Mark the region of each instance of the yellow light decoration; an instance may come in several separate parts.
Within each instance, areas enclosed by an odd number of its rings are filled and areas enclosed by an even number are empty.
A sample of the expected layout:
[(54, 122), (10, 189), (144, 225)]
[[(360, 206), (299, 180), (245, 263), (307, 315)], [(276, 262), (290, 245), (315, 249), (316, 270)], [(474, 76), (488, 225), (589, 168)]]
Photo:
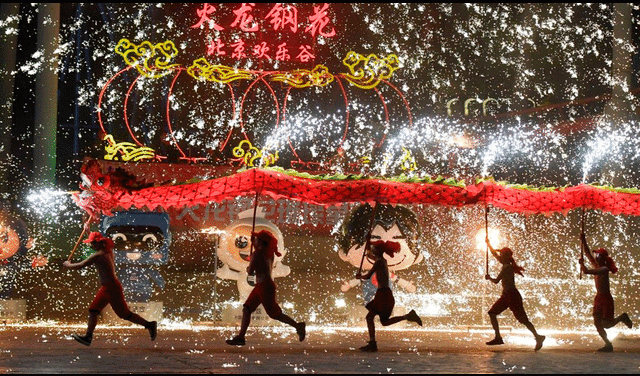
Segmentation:
[(171, 72), (178, 64), (170, 64), (170, 61), (179, 53), (173, 42), (167, 41), (153, 45), (150, 41), (145, 41), (138, 45), (132, 43), (128, 40), (124, 38), (120, 40), (115, 48), (115, 52), (122, 56), (127, 64), (136, 68), (140, 73), (146, 77), (153, 78), (161, 77)]
[(291, 72), (274, 74), (271, 78), (272, 81), (278, 81), (287, 84), (296, 88), (303, 88), (312, 86), (321, 87), (326, 86), (334, 80), (334, 76), (329, 72), (327, 67), (323, 65), (318, 65), (312, 70), (305, 70), (303, 69), (295, 70)]
[(256, 167), (254, 161), (262, 159), (264, 162), (264, 167), (274, 164), (279, 158), (277, 150), (275, 154), (264, 154), (263, 151), (258, 149), (252, 145), (250, 141), (246, 140), (242, 140), (237, 147), (233, 148), (232, 152), (235, 157), (242, 159), (244, 165), (251, 167)]
[(193, 64), (187, 68), (187, 73), (195, 79), (204, 79), (208, 81), (212, 81), (222, 83), (228, 83), (237, 80), (246, 80), (250, 79), (254, 76), (250, 71), (238, 69), (222, 65), (212, 65), (204, 58), (199, 58), (193, 62)]
[(399, 58), (394, 54), (389, 55), (383, 59), (378, 58), (375, 54), (371, 54), (366, 57), (351, 50), (343, 60), (343, 64), (349, 68), (350, 73), (342, 74), (349, 82), (358, 87), (365, 89), (371, 89), (377, 86), (381, 80), (386, 80), (390, 78), (395, 70), (399, 68)]
[(108, 142), (105, 148), (106, 154), (104, 157), (105, 160), (139, 161), (146, 159), (151, 159), (155, 158), (155, 151), (148, 147), (139, 147), (133, 143), (125, 142), (116, 143), (112, 135), (108, 134), (102, 139)]
[(417, 167), (417, 165), (415, 159), (412, 155), (409, 149), (404, 148), (403, 146), (404, 155), (401, 164), (403, 171), (414, 171)]

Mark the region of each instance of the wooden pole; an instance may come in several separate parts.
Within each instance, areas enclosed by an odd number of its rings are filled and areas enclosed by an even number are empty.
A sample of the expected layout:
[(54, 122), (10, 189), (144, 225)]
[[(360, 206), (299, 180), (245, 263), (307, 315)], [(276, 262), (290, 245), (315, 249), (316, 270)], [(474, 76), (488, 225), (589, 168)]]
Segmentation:
[[(582, 241), (582, 236), (585, 232), (585, 213), (584, 208), (581, 208), (581, 237), (580, 241), (581, 257), (584, 261), (584, 245)], [(580, 267), (579, 279), (582, 279), (582, 267)]]
[(367, 251), (370, 247), (370, 236), (375, 224), (375, 219), (377, 212), (378, 207), (378, 203), (377, 200), (374, 206), (368, 233), (366, 242), (359, 268), (358, 274), (360, 274), (362, 271), (363, 264)]
[(83, 229), (77, 241), (68, 258), (68, 261), (70, 261), (83, 238), (86, 232), (87, 226), (92, 220), (93, 217), (91, 216), (88, 220), (83, 227)]
[(249, 240), (251, 241), (250, 256), (253, 252), (254, 248), (253, 235), (255, 231), (255, 226), (256, 220), (257, 210), (259, 199), (259, 191), (256, 191), (256, 194), (254, 204), (253, 220), (252, 225), (251, 239)]
[[(259, 191), (256, 191), (256, 195), (254, 205), (252, 228), (250, 240), (251, 245), (250, 248), (250, 257), (251, 259), (254, 249), (255, 245), (254, 242), (255, 224), (256, 220), (257, 210), (259, 199)], [(252, 273), (248, 275), (247, 280), (252, 286), (256, 281), (255, 276), (255, 275)]]
[[(487, 240), (489, 238), (488, 231), (488, 218), (489, 208), (487, 204), (485, 207), (485, 235)], [(489, 246), (487, 243), (486, 247), (485, 258), (485, 274), (489, 274), (488, 262)]]

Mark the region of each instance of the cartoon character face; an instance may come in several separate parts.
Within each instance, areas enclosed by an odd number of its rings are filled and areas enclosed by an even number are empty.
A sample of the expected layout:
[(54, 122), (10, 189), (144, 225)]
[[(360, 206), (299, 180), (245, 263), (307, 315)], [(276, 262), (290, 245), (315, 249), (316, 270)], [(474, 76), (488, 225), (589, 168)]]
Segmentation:
[[(234, 222), (225, 228), (223, 234), (221, 235), (220, 242), (218, 249), (218, 256), (221, 262), (227, 265), (234, 270), (244, 271), (249, 264), (251, 249), (251, 233), (253, 226), (253, 218), (243, 218)], [(256, 218), (255, 232), (266, 230), (272, 233), (278, 240), (278, 250), (282, 256), (274, 256), (274, 265), (285, 256), (283, 237), (279, 229), (271, 222), (263, 218)]]
[[(411, 250), (406, 238), (400, 231), (395, 223), (389, 230), (385, 230), (383, 226), (376, 225), (372, 232), (371, 241), (374, 242), (378, 240), (398, 242), (401, 246), (400, 251), (392, 257), (387, 254), (383, 255), (387, 261), (389, 270), (395, 271), (405, 269), (422, 260), (422, 254), (418, 252), (418, 254), (414, 254)], [(365, 256), (364, 261), (362, 261), (362, 256), (365, 248), (364, 244), (359, 246), (355, 244), (342, 259), (359, 268), (361, 261), (364, 270), (370, 270), (374, 261), (372, 257), (368, 255)]]
[[(371, 232), (371, 241), (374, 242), (378, 240), (398, 242), (402, 249), (392, 257), (387, 254), (384, 256), (388, 263), (389, 270), (393, 271), (402, 270), (422, 261), (423, 255), (416, 249), (418, 239), (420, 235), (420, 230), (416, 214), (410, 209), (400, 205), (380, 204), (375, 211), (375, 224)], [(342, 260), (348, 262), (355, 267), (359, 268), (362, 262), (362, 270), (370, 270), (373, 264), (373, 258), (367, 255), (364, 260), (362, 258), (366, 242), (366, 235), (369, 231), (372, 216), (374, 212), (374, 208), (367, 204), (362, 204), (354, 208), (345, 220), (339, 240), (340, 244), (340, 250), (339, 255)]]
[(9, 226), (5, 225), (0, 225), (0, 260), (4, 260), (9, 258), (15, 255), (19, 251), (21, 247), (20, 240), (17, 233), (14, 229)]
[(25, 256), (27, 252), (33, 245), (34, 239), (29, 237), (29, 232), (26, 223), (18, 217), (8, 212), (1, 211), (0, 214), (0, 260), (6, 260), (15, 256)]
[(105, 217), (102, 222), (102, 231), (105, 235), (113, 240), (115, 244), (114, 251), (116, 263), (121, 264), (155, 265), (166, 264), (168, 260), (171, 237), (169, 229), (169, 216), (165, 213), (128, 211), (130, 212), (116, 212), (113, 216)]

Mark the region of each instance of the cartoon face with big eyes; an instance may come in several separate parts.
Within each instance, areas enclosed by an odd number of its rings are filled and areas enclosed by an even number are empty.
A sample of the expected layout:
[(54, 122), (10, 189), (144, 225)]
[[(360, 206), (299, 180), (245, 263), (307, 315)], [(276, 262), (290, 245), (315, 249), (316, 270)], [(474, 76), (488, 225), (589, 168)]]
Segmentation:
[[(251, 250), (251, 234), (253, 226), (253, 218), (244, 218), (236, 221), (225, 228), (220, 240), (218, 255), (221, 262), (229, 266), (231, 269), (239, 271), (244, 270), (249, 265)], [(270, 231), (278, 240), (278, 249), (282, 256), (274, 256), (274, 265), (283, 258), (286, 252), (283, 246), (283, 237), (279, 229), (269, 221), (263, 218), (256, 218), (255, 229), (255, 233), (264, 230)]]
[(9, 258), (15, 255), (19, 251), (21, 247), (20, 240), (16, 231), (9, 226), (0, 223), (0, 260), (4, 260)]
[(30, 237), (27, 225), (23, 220), (9, 212), (2, 211), (0, 214), (0, 260), (7, 260), (15, 256), (25, 256), (28, 250), (32, 248), (34, 244), (34, 239)]
[(17, 277), (30, 267), (33, 268), (45, 266), (48, 262), (48, 258), (41, 255), (35, 256), (31, 258), (27, 257), (28, 250), (32, 248), (34, 244), (34, 239), (29, 237), (29, 233), (26, 223), (21, 219), (8, 212), (3, 212), (0, 212), (0, 300), (6, 300), (11, 299), (12, 294), (18, 280)]
[(169, 229), (169, 217), (168, 213), (151, 212), (133, 211), (114, 212), (112, 216), (104, 216), (101, 225), (102, 233), (114, 241), (114, 260), (118, 267), (118, 278), (122, 284), (127, 299), (136, 302), (150, 302), (155, 292), (155, 284), (161, 289), (166, 285), (163, 276), (154, 266), (166, 264), (169, 258), (169, 251), (171, 240), (171, 233)]
[(168, 263), (169, 249), (171, 238), (169, 230), (169, 216), (165, 213), (130, 211), (132, 212), (117, 212), (112, 216), (104, 217), (102, 224), (103, 233), (115, 242), (114, 251), (116, 264), (159, 265)]
[(118, 262), (124, 262), (123, 256), (129, 262), (133, 262), (151, 264), (158, 262), (166, 262), (166, 253), (162, 249), (165, 244), (165, 236), (158, 228), (150, 226), (113, 226), (107, 232), (107, 236), (111, 238), (115, 243), (114, 250), (118, 256)]
[[(382, 225), (376, 225), (372, 231), (371, 241), (374, 242), (378, 240), (387, 241), (394, 241), (401, 245), (400, 251), (392, 257), (385, 253), (384, 256), (387, 261), (389, 270), (394, 271), (406, 269), (422, 260), (423, 256), (420, 252), (413, 253), (408, 243), (406, 236), (402, 234), (397, 224), (393, 224), (393, 226), (387, 230)], [(364, 244), (360, 245), (356, 244), (351, 247), (347, 253), (341, 253), (340, 255), (343, 260), (356, 267), (360, 267), (361, 261), (363, 270), (369, 270), (373, 265), (374, 259), (367, 254), (362, 261), (363, 252), (365, 248)]]
[[(371, 242), (379, 240), (398, 242), (401, 246), (400, 251), (392, 257), (387, 254), (384, 255), (390, 272), (406, 269), (422, 261), (423, 256), (418, 247), (418, 240), (420, 236), (420, 229), (417, 217), (413, 211), (401, 205), (380, 204), (375, 209), (368, 204), (363, 204), (352, 209), (342, 226), (342, 230), (339, 236), (339, 257), (357, 268), (361, 266), (363, 271), (370, 270), (373, 265), (373, 259), (366, 254), (363, 260), (366, 243), (366, 235), (371, 231)], [(397, 281), (400, 286), (411, 292), (415, 292), (415, 286), (410, 282), (397, 277), (393, 272), (392, 281)], [(344, 283), (341, 288), (344, 293), (351, 288), (358, 285), (361, 281), (353, 279)]]

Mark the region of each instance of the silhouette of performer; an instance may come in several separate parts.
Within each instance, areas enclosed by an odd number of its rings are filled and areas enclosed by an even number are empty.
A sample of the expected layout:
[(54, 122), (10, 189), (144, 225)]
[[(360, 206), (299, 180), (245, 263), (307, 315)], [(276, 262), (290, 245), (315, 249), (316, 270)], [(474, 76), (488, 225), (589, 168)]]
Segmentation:
[(100, 312), (109, 304), (120, 318), (143, 326), (149, 331), (151, 340), (154, 341), (157, 335), (157, 321), (149, 322), (137, 314), (130, 311), (125, 300), (122, 286), (116, 275), (113, 250), (114, 242), (109, 238), (103, 237), (101, 233), (97, 232), (91, 232), (84, 243), (90, 243), (92, 248), (97, 251), (86, 259), (77, 263), (73, 263), (68, 260), (63, 263), (63, 267), (74, 270), (81, 269), (90, 265), (94, 265), (98, 273), (101, 286), (89, 308), (89, 316), (86, 334), (83, 336), (73, 333), (72, 336), (75, 340), (87, 346), (91, 344), (94, 330), (97, 324)]
[(276, 285), (272, 277), (272, 273), (274, 256), (282, 256), (278, 251), (277, 240), (273, 234), (265, 229), (257, 233), (252, 233), (252, 242), (255, 248), (251, 255), (247, 271), (249, 275), (255, 275), (256, 284), (243, 305), (243, 312), (240, 331), (236, 336), (225, 341), (230, 345), (242, 346), (246, 343), (245, 338), (246, 332), (250, 323), (251, 315), (261, 303), (269, 317), (289, 325), (295, 328), (300, 341), (304, 341), (306, 334), (306, 322), (296, 322), (290, 317), (283, 313), (280, 307), (276, 301)]
[(535, 351), (540, 350), (546, 337), (538, 334), (533, 324), (530, 322), (524, 309), (522, 297), (515, 285), (515, 273), (522, 275), (524, 268), (518, 266), (513, 258), (513, 253), (511, 249), (507, 247), (497, 250), (492, 247), (487, 236), (486, 243), (492, 254), (502, 265), (501, 271), (497, 277), (493, 278), (487, 273), (484, 278), (496, 284), (502, 282), (503, 291), (499, 299), (493, 305), (488, 312), (492, 326), (495, 332), (495, 338), (485, 344), (490, 345), (499, 345), (504, 344), (503, 340), (500, 334), (497, 316), (503, 312), (508, 308), (512, 311), (516, 319), (530, 330), (534, 336), (536, 341)]
[(373, 259), (373, 267), (363, 276), (359, 270), (356, 275), (356, 279), (369, 279), (375, 274), (378, 285), (374, 298), (365, 306), (369, 312), (366, 317), (366, 319), (369, 335), (369, 341), (367, 345), (360, 347), (360, 351), (370, 352), (374, 352), (378, 350), (375, 335), (375, 329), (374, 319), (377, 314), (383, 326), (387, 326), (392, 325), (404, 320), (415, 322), (422, 327), (422, 321), (415, 311), (411, 310), (407, 315), (391, 317), (395, 302), (392, 291), (389, 286), (389, 271), (387, 261), (383, 254), (387, 253), (391, 258), (395, 253), (400, 251), (400, 244), (396, 242), (379, 240), (374, 242), (370, 242), (370, 237), (366, 240), (369, 245), (368, 256)]
[(598, 333), (605, 342), (605, 346), (597, 350), (603, 352), (613, 352), (613, 345), (608, 339), (605, 329), (611, 328), (622, 321), (628, 328), (632, 328), (632, 322), (628, 314), (624, 313), (614, 318), (614, 301), (610, 291), (609, 271), (614, 274), (619, 270), (605, 248), (599, 248), (593, 251), (595, 258), (592, 254), (587, 244), (585, 233), (581, 231), (581, 244), (587, 257), (594, 269), (587, 268), (584, 264), (584, 258), (580, 257), (579, 262), (583, 273), (594, 275), (596, 294), (593, 305), (593, 314), (594, 324)]

